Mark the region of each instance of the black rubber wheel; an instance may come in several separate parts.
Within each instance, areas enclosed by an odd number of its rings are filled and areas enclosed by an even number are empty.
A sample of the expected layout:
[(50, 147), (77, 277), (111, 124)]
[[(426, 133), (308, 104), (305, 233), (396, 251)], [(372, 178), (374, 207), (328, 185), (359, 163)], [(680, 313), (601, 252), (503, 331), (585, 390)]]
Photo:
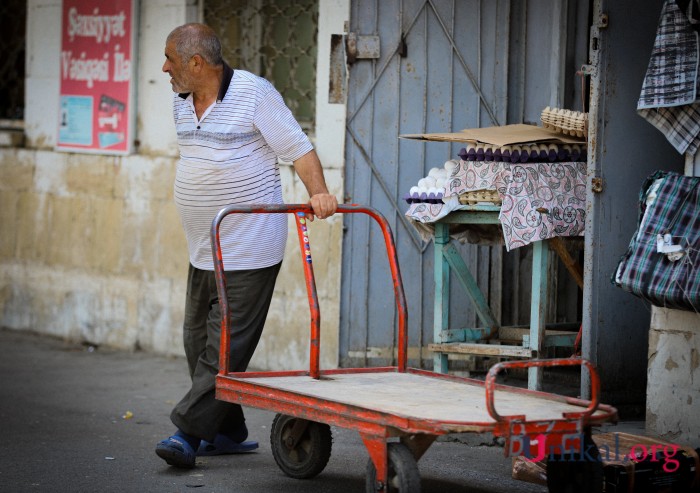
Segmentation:
[(579, 453), (573, 453), (561, 455), (551, 455), (547, 461), (547, 484), (549, 493), (603, 493), (603, 465), (599, 450), (588, 432), (584, 434), (583, 451)]
[[(386, 492), (416, 493), (420, 492), (421, 488), (420, 477), (417, 463), (413, 455), (405, 445), (397, 442), (392, 442), (387, 445), (388, 449), (388, 475)], [(375, 493), (378, 491), (376, 481), (376, 467), (371, 459), (367, 463), (366, 486), (366, 493)]]
[[(304, 420), (286, 415), (277, 414), (273, 421), (270, 438), (273, 456), (280, 469), (287, 475), (293, 478), (300, 479), (312, 478), (322, 472), (329, 460), (331, 454), (332, 440), (331, 428), (326, 424)], [(305, 424), (306, 426), (297, 442), (292, 444), (292, 434), (295, 425), (299, 426)]]

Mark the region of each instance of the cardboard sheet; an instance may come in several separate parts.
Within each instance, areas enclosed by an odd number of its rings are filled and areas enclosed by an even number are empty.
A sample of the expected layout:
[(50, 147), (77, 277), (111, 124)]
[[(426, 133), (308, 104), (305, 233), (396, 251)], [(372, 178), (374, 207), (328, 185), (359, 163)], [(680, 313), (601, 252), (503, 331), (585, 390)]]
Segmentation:
[(405, 134), (398, 137), (403, 138), (430, 141), (478, 143), (500, 146), (517, 144), (546, 142), (566, 144), (578, 144), (586, 142), (585, 138), (568, 136), (539, 126), (523, 124), (508, 125), (471, 129), (465, 129), (459, 132), (449, 133)]

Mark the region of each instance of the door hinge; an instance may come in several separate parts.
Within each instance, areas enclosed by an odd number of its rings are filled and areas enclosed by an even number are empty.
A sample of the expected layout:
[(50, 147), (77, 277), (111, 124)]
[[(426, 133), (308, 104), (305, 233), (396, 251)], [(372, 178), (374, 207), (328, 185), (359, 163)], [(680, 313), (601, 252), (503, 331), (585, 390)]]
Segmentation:
[(380, 40), (379, 36), (369, 35), (357, 35), (357, 33), (351, 32), (346, 35), (346, 45), (347, 63), (351, 64), (360, 59), (378, 59), (380, 56)]

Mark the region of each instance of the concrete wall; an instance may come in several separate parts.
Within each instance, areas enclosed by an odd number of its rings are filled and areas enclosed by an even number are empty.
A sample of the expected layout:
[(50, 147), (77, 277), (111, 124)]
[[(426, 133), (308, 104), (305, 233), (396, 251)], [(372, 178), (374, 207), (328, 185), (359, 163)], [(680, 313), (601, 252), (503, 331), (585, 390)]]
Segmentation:
[[(55, 152), (58, 104), (61, 2), (57, 0), (29, 0), (28, 5), (25, 129), (25, 148), (0, 148), (0, 326), (51, 334), (71, 339), (129, 349), (141, 349), (167, 354), (180, 354), (187, 260), (186, 246), (172, 196), (177, 150), (171, 110), (172, 94), (167, 76), (161, 72), (165, 36), (174, 26), (198, 19), (198, 3), (190, 0), (157, 0), (140, 3), (139, 39), (136, 60), (136, 138), (140, 142), (135, 154), (123, 157)], [(307, 363), (308, 308), (295, 234), (291, 231), (287, 258), (278, 282), (264, 338), (253, 360), (252, 367), (278, 369), (297, 368)], [(345, 106), (327, 104), (330, 34), (341, 32), (349, 11), (349, 0), (321, 2), (320, 12), (317, 119), (319, 130), (318, 148), (331, 192), (341, 198)], [(322, 366), (336, 366), (337, 354), (342, 218), (334, 217), (309, 228), (322, 312)], [(290, 165), (283, 165), (281, 171), (286, 202), (304, 202), (309, 198)]]
[(649, 335), (648, 379), (646, 409), (646, 429), (647, 433), (681, 444), (696, 447), (700, 446), (700, 371), (700, 314), (692, 312), (653, 307)]

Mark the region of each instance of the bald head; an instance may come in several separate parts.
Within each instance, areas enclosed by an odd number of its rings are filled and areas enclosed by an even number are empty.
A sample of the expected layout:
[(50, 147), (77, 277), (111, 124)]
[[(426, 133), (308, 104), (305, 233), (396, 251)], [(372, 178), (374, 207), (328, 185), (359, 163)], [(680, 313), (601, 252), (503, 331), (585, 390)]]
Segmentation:
[(221, 52), (221, 44), (215, 32), (207, 25), (196, 23), (190, 23), (175, 28), (167, 37), (166, 43), (173, 43), (177, 53), (183, 61), (187, 61), (198, 53), (209, 65), (218, 66), (223, 63)]

